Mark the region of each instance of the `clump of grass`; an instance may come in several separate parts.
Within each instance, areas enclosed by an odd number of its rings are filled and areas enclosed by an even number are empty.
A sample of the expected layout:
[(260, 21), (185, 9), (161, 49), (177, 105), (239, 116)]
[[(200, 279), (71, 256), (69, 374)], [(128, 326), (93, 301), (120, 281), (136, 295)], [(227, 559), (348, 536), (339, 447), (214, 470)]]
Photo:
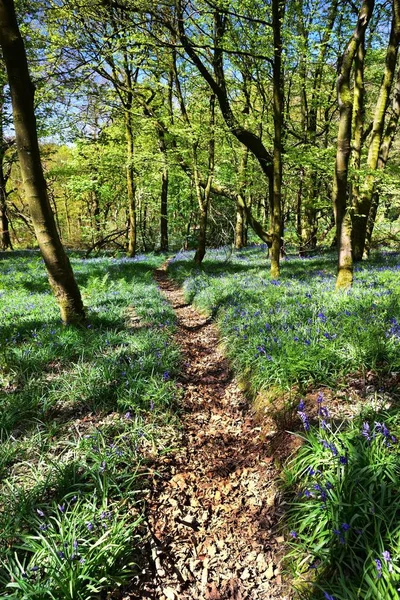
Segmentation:
[(291, 541), (286, 561), (294, 577), (294, 583), (301, 597), (314, 599), (347, 600), (384, 598), (389, 600), (398, 598), (400, 543), (399, 514), (400, 472), (399, 448), (397, 441), (400, 430), (399, 414), (365, 414), (346, 424), (336, 424), (329, 416), (329, 410), (321, 393), (318, 398), (318, 424), (311, 424), (303, 401), (299, 406), (299, 414), (304, 424), (303, 445), (288, 463), (283, 473), (283, 487), (287, 494), (288, 506), (286, 523)]
[[(151, 274), (163, 259), (159, 257), (71, 259), (89, 314), (88, 326), (84, 328), (65, 327), (60, 323), (57, 307), (48, 287), (44, 266), (36, 254), (19, 257), (11, 254), (1, 260), (0, 320), (0, 597), (41, 599), (45, 598), (88, 599), (122, 585), (138, 572), (146, 534), (141, 511), (141, 501), (147, 489), (147, 475), (150, 464), (161, 454), (168, 451), (175, 433), (177, 393), (173, 378), (179, 367), (179, 352), (171, 339), (174, 329), (174, 313), (160, 294)], [(128, 314), (132, 309), (136, 316), (135, 327), (131, 329)]]

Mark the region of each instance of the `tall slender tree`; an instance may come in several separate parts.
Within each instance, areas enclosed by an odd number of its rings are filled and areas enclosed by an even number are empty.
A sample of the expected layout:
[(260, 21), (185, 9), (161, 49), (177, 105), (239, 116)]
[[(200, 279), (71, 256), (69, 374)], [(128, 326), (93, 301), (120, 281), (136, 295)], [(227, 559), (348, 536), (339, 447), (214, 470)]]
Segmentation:
[(50, 283), (60, 308), (62, 321), (66, 324), (80, 322), (86, 317), (79, 289), (68, 258), (60, 241), (49, 200), (40, 157), (34, 109), (34, 87), (30, 77), (24, 43), (19, 30), (13, 0), (0, 0), (0, 43), (7, 72), (11, 95), (17, 148), (26, 196), (28, 200), (34, 228), (40, 250), (47, 268)]
[(353, 283), (352, 232), (351, 214), (348, 199), (348, 172), (350, 153), (351, 131), (353, 108), (353, 102), (350, 87), (350, 76), (355, 57), (363, 41), (368, 24), (371, 18), (375, 0), (364, 0), (358, 15), (358, 20), (354, 31), (340, 60), (340, 67), (337, 79), (337, 90), (339, 110), (339, 123), (335, 169), (333, 184), (333, 204), (335, 216), (338, 251), (338, 271), (336, 285), (337, 289), (348, 289)]

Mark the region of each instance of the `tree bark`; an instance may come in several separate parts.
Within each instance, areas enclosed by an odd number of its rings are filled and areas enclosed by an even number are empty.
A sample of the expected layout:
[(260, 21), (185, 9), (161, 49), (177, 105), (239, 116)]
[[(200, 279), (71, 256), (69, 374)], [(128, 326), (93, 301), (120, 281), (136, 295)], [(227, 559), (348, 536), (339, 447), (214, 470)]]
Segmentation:
[(59, 305), (64, 324), (84, 321), (85, 314), (81, 296), (70, 263), (59, 238), (50, 205), (40, 157), (34, 110), (34, 87), (30, 78), (24, 44), (18, 27), (13, 0), (0, 0), (0, 42), (7, 71), (11, 94), (17, 147), (24, 186), (39, 247), (48, 271), (49, 281)]
[(374, 191), (375, 177), (371, 171), (375, 171), (378, 167), (380, 150), (384, 129), (384, 123), (389, 101), (390, 92), (394, 78), (400, 39), (400, 0), (393, 0), (392, 5), (392, 21), (389, 41), (386, 54), (384, 72), (378, 98), (376, 105), (372, 129), (371, 140), (369, 146), (367, 162), (367, 168), (369, 172), (366, 177), (362, 187), (361, 196), (355, 199), (354, 207), (353, 226), (353, 252), (354, 260), (358, 261), (362, 259), (365, 245), (367, 225), (367, 221)]
[[(399, 121), (400, 113), (400, 68), (397, 73), (397, 78), (396, 85), (394, 90), (392, 106), (392, 113), (388, 122), (381, 144), (377, 167), (378, 170), (384, 170), (388, 161), (389, 155), (396, 133)], [(371, 207), (369, 213), (367, 224), (366, 235), (365, 252), (367, 256), (369, 255), (374, 227), (379, 205), (379, 199), (380, 197), (378, 191), (374, 191), (371, 200)]]
[(6, 146), (4, 142), (3, 122), (4, 118), (4, 86), (2, 82), (0, 85), (0, 245), (2, 250), (13, 249), (9, 229), (9, 221), (7, 213), (7, 195), (6, 188), (7, 178), (4, 172), (4, 162)]
[(131, 103), (128, 103), (128, 105), (125, 109), (125, 124), (126, 146), (126, 173), (129, 221), (128, 226), (128, 257), (134, 257), (136, 253), (137, 239), (136, 197), (136, 188), (133, 162), (134, 158), (134, 141), (131, 110)]
[(338, 253), (338, 271), (336, 283), (336, 289), (346, 289), (352, 286), (353, 279), (353, 267), (351, 229), (351, 217), (348, 204), (348, 169), (350, 153), (352, 114), (353, 105), (350, 87), (350, 75), (355, 56), (364, 38), (366, 29), (372, 14), (375, 0), (364, 0), (359, 13), (356, 28), (341, 58), (341, 65), (337, 80), (337, 91), (339, 110), (339, 123), (336, 160), (332, 195), (336, 226)]
[(272, 242), (270, 254), (271, 266), (271, 278), (275, 279), (279, 278), (280, 272), (280, 257), (282, 234), (282, 143), (283, 117), (283, 80), (282, 57), (282, 24), (285, 8), (285, 0), (272, 0), (272, 18), (274, 49), (273, 72), (273, 105), (274, 127), (273, 172), (272, 198), (270, 198), (271, 206), (271, 222)]
[(157, 128), (159, 148), (162, 158), (163, 164), (161, 176), (161, 184), (160, 229), (160, 249), (163, 253), (168, 251), (168, 194), (169, 176), (167, 156), (167, 149), (165, 139), (164, 129), (158, 126)]
[(205, 188), (201, 188), (199, 178), (197, 164), (195, 164), (195, 183), (200, 209), (199, 233), (198, 244), (194, 259), (195, 264), (200, 265), (202, 262), (206, 252), (207, 226), (208, 215), (214, 171), (215, 161), (215, 95), (211, 93), (210, 100), (210, 131), (207, 182)]
[[(246, 215), (243, 207), (237, 201), (236, 212), (235, 237), (235, 248), (240, 249), (246, 245)], [(239, 187), (238, 194), (243, 198), (246, 192), (246, 173), (249, 151), (245, 146), (243, 149), (239, 170)]]
[[(2, 134), (0, 132), (0, 145), (1, 143), (0, 152), (0, 217), (1, 241), (0, 243), (2, 250), (13, 249), (10, 233), (9, 226), (9, 221), (7, 213), (7, 205), (6, 178), (4, 174), (4, 148), (1, 142), (2, 138)], [(1, 124), (0, 129), (2, 129)]]

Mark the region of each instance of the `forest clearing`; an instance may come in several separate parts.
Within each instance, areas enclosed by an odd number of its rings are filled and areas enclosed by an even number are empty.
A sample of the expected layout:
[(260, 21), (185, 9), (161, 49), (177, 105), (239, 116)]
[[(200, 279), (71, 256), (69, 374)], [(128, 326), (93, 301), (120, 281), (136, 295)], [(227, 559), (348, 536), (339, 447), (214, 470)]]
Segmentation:
[(398, 128), (400, 112), (400, 0), (267, 0), (0, 0), (0, 598), (27, 600), (396, 600), (400, 592), (400, 185)]

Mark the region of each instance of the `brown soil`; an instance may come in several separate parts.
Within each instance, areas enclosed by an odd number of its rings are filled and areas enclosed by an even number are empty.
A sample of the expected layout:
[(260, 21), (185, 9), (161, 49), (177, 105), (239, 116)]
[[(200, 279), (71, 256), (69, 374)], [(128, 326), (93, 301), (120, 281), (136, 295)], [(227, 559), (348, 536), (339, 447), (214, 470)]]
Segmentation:
[(178, 324), (176, 338), (184, 356), (184, 369), (178, 382), (183, 394), (183, 431), (179, 449), (156, 479), (147, 507), (151, 560), (126, 598), (151, 598), (161, 600), (188, 599), (221, 600), (289, 600), (291, 594), (279, 567), (285, 541), (279, 531), (278, 523), (283, 511), (276, 485), (275, 453), (271, 453), (271, 441), (252, 416), (248, 402), (236, 383), (229, 365), (220, 350), (217, 330), (214, 324), (185, 303), (182, 291), (169, 279), (164, 267), (156, 272), (156, 279), (162, 291), (175, 310)]

